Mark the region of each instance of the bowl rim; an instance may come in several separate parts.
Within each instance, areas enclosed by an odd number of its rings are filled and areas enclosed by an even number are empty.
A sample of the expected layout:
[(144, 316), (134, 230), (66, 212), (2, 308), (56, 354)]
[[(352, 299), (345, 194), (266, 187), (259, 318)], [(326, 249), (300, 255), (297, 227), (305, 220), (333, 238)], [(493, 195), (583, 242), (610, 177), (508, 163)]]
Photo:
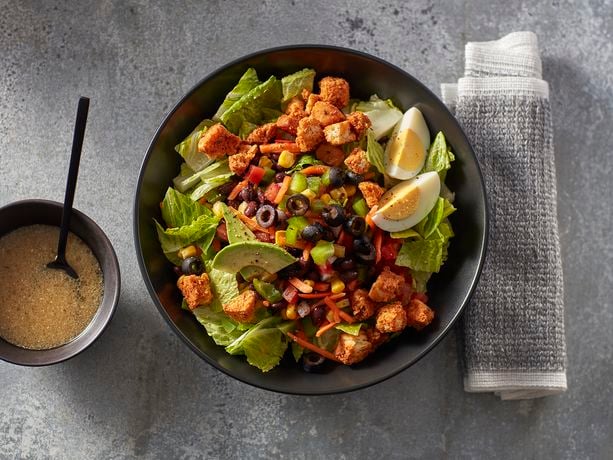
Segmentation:
[[(105, 303), (104, 291), (99, 309), (84, 330), (73, 339), (65, 344), (54, 348), (41, 350), (28, 350), (38, 354), (43, 355), (51, 351), (60, 350), (65, 346), (73, 343), (77, 340), (84, 341), (80, 346), (72, 351), (62, 355), (57, 359), (39, 359), (32, 361), (20, 361), (0, 355), (0, 360), (13, 364), (26, 367), (42, 367), (62, 363), (82, 353), (101, 337), (113, 318), (117, 309), (121, 288), (121, 273), (116, 253), (112, 244), (108, 237), (99, 225), (83, 212), (73, 207), (71, 220), (75, 218), (79, 219), (92, 230), (94, 238), (87, 240), (79, 236), (91, 249), (89, 241), (97, 239), (102, 242), (109, 257), (112, 266), (109, 272), (116, 275), (116, 282), (107, 303), (111, 306), (106, 312), (101, 324), (96, 333), (87, 336), (86, 332), (95, 322)], [(57, 209), (61, 212), (64, 203), (43, 199), (25, 199), (11, 202), (0, 207), (0, 213), (10, 208), (30, 205)], [(107, 274), (103, 270), (103, 278)], [(21, 228), (21, 225), (13, 229)], [(16, 346), (7, 342), (12, 346)]]
[[(138, 264), (148, 292), (158, 311), (176, 335), (197, 355), (219, 371), (237, 380), (257, 388), (281, 394), (312, 396), (346, 393), (369, 387), (391, 378), (415, 364), (430, 352), (448, 334), (462, 314), (476, 289), (484, 264), (489, 238), (489, 229), (490, 211), (481, 167), (470, 142), (461, 126), (455, 117), (437, 95), (419, 80), (403, 69), (383, 59), (365, 52), (349, 48), (332, 45), (314, 44), (288, 44), (259, 50), (234, 59), (210, 72), (203, 77), (168, 110), (148, 146), (140, 168), (133, 203), (133, 235)], [(468, 148), (468, 153), (474, 160), (484, 201), (483, 226), (483, 235), (479, 243), (478, 266), (470, 281), (470, 287), (461, 304), (446, 326), (438, 332), (436, 337), (411, 360), (384, 374), (379, 375), (368, 382), (348, 386), (338, 390), (295, 391), (253, 382), (221, 366), (198, 348), (178, 329), (161, 303), (157, 295), (145, 266), (143, 253), (139, 237), (139, 227), (140, 215), (138, 198), (143, 184), (144, 172), (150, 160), (153, 148), (157, 142), (165, 126), (182, 104), (205, 83), (230, 68), (247, 60), (270, 53), (306, 49), (339, 52), (353, 55), (374, 61), (388, 67), (410, 79), (431, 97), (439, 102), (445, 112), (455, 123)]]

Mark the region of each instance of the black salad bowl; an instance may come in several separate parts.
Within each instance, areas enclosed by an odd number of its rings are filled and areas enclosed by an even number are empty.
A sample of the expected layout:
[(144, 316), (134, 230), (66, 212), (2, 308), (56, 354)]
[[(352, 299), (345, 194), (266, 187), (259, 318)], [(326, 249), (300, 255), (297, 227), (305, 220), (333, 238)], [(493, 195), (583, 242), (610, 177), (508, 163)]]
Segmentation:
[[(14, 345), (0, 338), (0, 359), (19, 365), (30, 366), (41, 366), (59, 363), (75, 356), (90, 346), (103, 332), (111, 320), (116, 309), (120, 292), (120, 272), (117, 258), (112, 245), (102, 230), (94, 221), (78, 210), (73, 209), (70, 225), (70, 230), (88, 245), (99, 262), (103, 277), (103, 296), (98, 310), (88, 326), (76, 338), (65, 344), (48, 350), (29, 350)], [(0, 237), (20, 227), (38, 224), (60, 226), (62, 214), (63, 203), (45, 200), (31, 199), (14, 202), (0, 208)]]
[[(461, 314), (477, 283), (485, 254), (487, 239), (487, 204), (481, 173), (476, 158), (466, 137), (455, 119), (442, 102), (418, 80), (396, 66), (364, 53), (342, 48), (316, 45), (298, 45), (265, 50), (238, 59), (209, 74), (181, 99), (168, 114), (155, 134), (143, 161), (138, 179), (134, 207), (134, 237), (138, 261), (146, 285), (156, 307), (172, 329), (190, 349), (211, 365), (237, 379), (261, 388), (285, 393), (310, 395), (338, 393), (359, 389), (382, 381), (406, 369), (428, 353), (446, 334)], [(332, 366), (327, 372), (316, 374), (305, 373), (292, 359), (283, 360), (281, 365), (266, 374), (249, 365), (243, 357), (230, 355), (213, 342), (191, 314), (181, 309), (181, 299), (172, 265), (166, 260), (157, 240), (153, 219), (161, 220), (159, 204), (179, 169), (181, 158), (173, 149), (202, 120), (211, 116), (240, 77), (250, 67), (256, 68), (261, 81), (271, 75), (281, 77), (306, 67), (316, 69), (318, 78), (328, 75), (343, 77), (350, 82), (352, 97), (366, 99), (373, 94), (392, 99), (403, 111), (415, 105), (422, 111), (432, 134), (443, 131), (456, 156), (456, 161), (448, 175), (447, 184), (456, 194), (455, 206), (459, 209), (451, 217), (456, 236), (452, 241), (447, 262), (429, 283), (429, 303), (436, 312), (436, 321), (421, 332), (405, 331), (400, 337), (380, 348), (363, 362), (353, 366)]]

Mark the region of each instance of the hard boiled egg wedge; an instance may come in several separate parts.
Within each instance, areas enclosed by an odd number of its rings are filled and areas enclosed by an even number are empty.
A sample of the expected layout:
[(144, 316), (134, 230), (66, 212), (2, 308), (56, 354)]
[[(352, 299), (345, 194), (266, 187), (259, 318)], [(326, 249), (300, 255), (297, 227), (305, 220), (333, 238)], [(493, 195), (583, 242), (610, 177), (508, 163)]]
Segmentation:
[(427, 150), (430, 145), (430, 134), (422, 113), (417, 108), (413, 107), (406, 112), (395, 127), (386, 148), (385, 155), (385, 166), (386, 174), (394, 178), (404, 180), (409, 179), (417, 175), (424, 165), (426, 158)]
[(379, 201), (377, 210), (372, 217), (373, 222), (381, 229), (390, 232), (398, 232), (411, 228), (422, 220), (433, 208), (440, 193), (441, 183), (437, 172), (427, 172), (398, 184), (386, 192)]

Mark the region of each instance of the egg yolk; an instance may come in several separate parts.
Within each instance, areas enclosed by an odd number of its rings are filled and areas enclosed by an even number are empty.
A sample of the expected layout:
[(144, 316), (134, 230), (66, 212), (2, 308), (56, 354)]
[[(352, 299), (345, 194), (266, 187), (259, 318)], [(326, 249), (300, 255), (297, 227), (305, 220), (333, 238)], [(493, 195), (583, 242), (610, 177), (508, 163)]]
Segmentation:
[(402, 131), (393, 139), (393, 143), (390, 150), (390, 162), (398, 167), (408, 171), (412, 171), (421, 168), (423, 158), (424, 158), (425, 149), (419, 137), (413, 129), (407, 129)]
[(418, 207), (420, 199), (420, 192), (419, 188), (412, 184), (411, 186), (406, 187), (402, 190), (396, 193), (386, 193), (381, 199), (379, 203), (379, 210), (378, 212), (388, 219), (393, 220), (402, 220), (415, 213)]

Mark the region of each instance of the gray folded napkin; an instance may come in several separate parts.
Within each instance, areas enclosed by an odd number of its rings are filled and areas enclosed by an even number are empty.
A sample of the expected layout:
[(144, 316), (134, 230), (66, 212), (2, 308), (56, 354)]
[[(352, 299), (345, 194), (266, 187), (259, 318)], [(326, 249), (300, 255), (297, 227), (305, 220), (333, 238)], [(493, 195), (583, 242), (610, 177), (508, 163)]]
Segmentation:
[(560, 393), (567, 389), (564, 323), (563, 284), (556, 207), (556, 185), (551, 116), (547, 83), (541, 79), (541, 65), (535, 33), (518, 31), (495, 41), (466, 44), (465, 75), (455, 84), (442, 84), (443, 99), (454, 112), (474, 148), (483, 172), (490, 210), (490, 230), (488, 251), (480, 281), (472, 300), (464, 314), (460, 329), (463, 347), (464, 387), (467, 392), (494, 392), (504, 399), (525, 399)]

